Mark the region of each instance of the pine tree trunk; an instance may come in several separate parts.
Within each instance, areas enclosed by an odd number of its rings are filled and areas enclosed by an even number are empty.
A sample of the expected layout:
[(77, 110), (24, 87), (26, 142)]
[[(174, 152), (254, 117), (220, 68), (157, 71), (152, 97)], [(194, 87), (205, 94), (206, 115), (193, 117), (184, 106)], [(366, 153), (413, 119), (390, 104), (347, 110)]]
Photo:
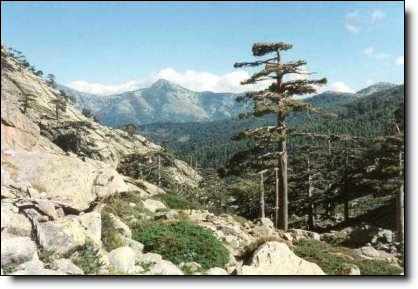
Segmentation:
[(344, 202), (344, 220), (346, 223), (349, 219), (349, 202), (350, 201), (346, 200)]
[[(396, 211), (397, 235), (397, 239), (402, 245), (404, 242), (404, 185), (402, 181), (399, 192), (397, 195), (396, 202), (396, 207), (397, 213)], [(400, 152), (399, 157), (400, 175), (401, 179), (403, 177), (402, 170), (403, 165), (402, 160), (402, 152)]]
[(311, 199), (311, 198), (313, 194), (313, 190), (312, 177), (310, 167), (310, 163), (309, 156), (307, 161), (308, 171), (308, 196), (309, 204), (308, 221), (308, 225), (310, 230), (314, 229), (315, 223), (314, 217), (313, 212), (314, 214), (313, 205)]
[[(346, 151), (345, 167), (344, 172), (345, 176), (344, 177), (344, 195), (346, 196), (348, 195), (347, 188), (347, 179), (346, 181), (348, 170), (348, 152)], [(346, 223), (349, 219), (349, 202), (347, 198), (344, 202), (344, 219)], [(344, 145), (346, 150), (347, 150), (347, 147), (346, 142)]]
[(402, 183), (399, 193), (398, 192), (396, 202), (397, 212), (397, 239), (402, 245), (404, 242), (404, 187)]
[(280, 172), (279, 177), (279, 189), (280, 194), (279, 201), (280, 201), (279, 206), (280, 216), (279, 225), (279, 229), (286, 231), (288, 230), (288, 199), (287, 164), (287, 159), (286, 142), (285, 139), (282, 143), (282, 152), (279, 158), (279, 168)]
[[(280, 215), (279, 224), (279, 229), (286, 231), (288, 230), (288, 185), (287, 164), (288, 160), (286, 136), (287, 137), (285, 118), (285, 113), (283, 107), (284, 96), (282, 96), (279, 100), (277, 104), (277, 126), (281, 132), (282, 140), (280, 141), (279, 154), (279, 161), (278, 159), (280, 173), (279, 176), (279, 189), (280, 194), (279, 201), (280, 201), (279, 206)], [(277, 93), (281, 94), (281, 77), (283, 76), (277, 73)], [(278, 51), (277, 55), (278, 63), (280, 62), (280, 55)]]
[(260, 173), (260, 206), (261, 218), (265, 218), (265, 210), (264, 193), (264, 182), (263, 173)]
[(279, 181), (278, 172), (278, 168), (275, 168), (276, 187), (275, 194), (275, 227), (278, 228), (279, 224)]

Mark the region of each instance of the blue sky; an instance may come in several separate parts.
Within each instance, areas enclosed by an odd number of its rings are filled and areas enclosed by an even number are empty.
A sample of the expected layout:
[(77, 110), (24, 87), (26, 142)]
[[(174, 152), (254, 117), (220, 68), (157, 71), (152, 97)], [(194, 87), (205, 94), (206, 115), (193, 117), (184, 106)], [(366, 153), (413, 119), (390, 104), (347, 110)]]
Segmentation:
[(354, 91), (377, 81), (404, 82), (404, 2), (202, 2), (31, 2), (7, 2), (1, 1), (1, 42), (22, 51), (31, 63), (46, 73), (54, 73), (59, 81), (80, 90), (102, 94), (109, 94), (146, 85), (158, 78), (166, 78), (194, 90), (235, 91), (240, 90), (239, 81), (247, 76), (250, 71), (235, 71), (232, 66), (235, 61), (252, 60), (250, 49), (253, 43), (259, 41), (285, 41), (294, 44), (294, 48), (283, 56), (284, 60), (304, 59), (308, 61), (308, 70), (327, 77), (329, 81), (328, 89), (343, 91)]

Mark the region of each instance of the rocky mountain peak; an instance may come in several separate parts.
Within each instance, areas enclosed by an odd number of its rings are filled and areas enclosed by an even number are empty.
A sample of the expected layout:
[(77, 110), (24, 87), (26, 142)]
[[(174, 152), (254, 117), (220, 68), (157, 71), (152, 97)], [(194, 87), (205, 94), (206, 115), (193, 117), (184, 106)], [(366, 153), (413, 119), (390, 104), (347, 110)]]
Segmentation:
[(151, 85), (148, 89), (159, 90), (169, 91), (172, 90), (177, 90), (181, 89), (182, 90), (186, 90), (186, 89), (176, 84), (165, 79), (159, 79)]

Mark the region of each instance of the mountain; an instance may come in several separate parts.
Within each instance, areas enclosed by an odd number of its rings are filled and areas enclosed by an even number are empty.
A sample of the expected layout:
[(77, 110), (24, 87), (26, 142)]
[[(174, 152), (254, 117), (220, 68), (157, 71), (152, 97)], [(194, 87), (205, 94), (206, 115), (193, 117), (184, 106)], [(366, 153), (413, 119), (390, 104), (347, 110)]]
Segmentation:
[[(145, 125), (157, 123), (172, 123), (205, 122), (234, 118), (239, 114), (241, 107), (235, 100), (238, 94), (230, 93), (198, 92), (190, 90), (161, 78), (149, 87), (110, 96), (100, 96), (80, 92), (64, 86), (59, 87), (69, 94), (73, 95), (77, 99), (76, 107), (80, 109), (87, 108), (93, 111), (101, 123), (114, 127), (118, 127), (124, 124), (131, 123), (139, 125)], [(365, 97), (396, 86), (390, 83), (380, 82), (363, 89), (355, 93), (341, 93), (333, 91), (328, 91), (303, 99), (315, 107), (332, 112), (338, 113), (346, 105), (361, 97)], [(303, 117), (293, 117), (291, 121), (300, 122), (304, 121)]]
[(137, 90), (104, 97), (78, 92), (65, 87), (66, 92), (73, 94), (76, 98), (78, 103), (77, 108), (88, 108), (95, 112), (99, 120), (104, 124), (115, 127), (128, 123), (142, 124), (146, 124), (162, 122), (195, 122), (210, 121), (234, 117), (239, 113), (239, 105), (235, 102), (236, 94), (230, 93), (198, 92), (192, 91), (166, 80), (160, 79), (149, 87)]
[(374, 93), (386, 90), (392, 88), (396, 86), (396, 84), (385, 82), (378, 82), (378, 83), (371, 85), (367, 87), (356, 92), (356, 94), (360, 97), (368, 96)]

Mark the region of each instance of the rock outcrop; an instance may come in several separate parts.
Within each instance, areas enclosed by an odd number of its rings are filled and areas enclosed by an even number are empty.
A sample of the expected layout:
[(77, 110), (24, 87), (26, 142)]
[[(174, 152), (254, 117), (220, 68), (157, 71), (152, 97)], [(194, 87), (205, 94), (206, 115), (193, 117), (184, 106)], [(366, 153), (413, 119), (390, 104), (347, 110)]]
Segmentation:
[(37, 258), (37, 248), (35, 243), (29, 237), (9, 236), (2, 234), (1, 239), (1, 265), (4, 266), (16, 264), (21, 264), (32, 260)]
[(277, 242), (267, 242), (258, 248), (254, 253), (249, 264), (241, 267), (238, 271), (238, 275), (325, 275), (325, 274), (318, 265), (304, 260), (293, 253), (286, 244)]
[[(130, 135), (125, 131), (106, 127), (85, 116), (68, 102), (65, 110), (56, 115), (55, 101), (62, 97), (61, 92), (23, 66), (2, 47), (1, 98), (1, 226), (2, 235), (1, 265), (15, 268), (13, 273), (18, 275), (83, 274), (82, 270), (63, 257), (93, 244), (93, 251), (88, 251), (85, 258), (97, 253), (104, 268), (115, 262), (115, 253), (109, 254), (103, 250), (101, 238), (102, 225), (101, 214), (102, 203), (108, 199), (125, 193), (134, 192), (145, 199), (157, 195), (165, 194), (164, 190), (140, 178), (132, 178), (117, 171), (120, 161), (126, 156), (133, 154), (145, 156), (163, 151), (163, 148), (138, 135)], [(171, 172), (170, 177), (181, 180), (185, 185), (196, 186), (200, 176), (183, 162), (175, 160), (173, 165), (163, 168)], [(143, 245), (131, 239), (129, 228), (117, 228), (122, 229), (122, 236), (128, 249), (134, 252), (133, 259), (142, 254)], [(38, 255), (50, 254), (47, 265), (38, 260)], [(129, 266), (116, 266), (124, 272), (134, 272), (130, 262)], [(21, 102), (28, 97), (32, 99), (29, 106), (24, 109)], [(155, 202), (149, 204), (158, 209), (164, 206)]]
[(135, 265), (136, 255), (135, 251), (128, 247), (120, 247), (110, 252), (108, 256), (110, 265), (113, 270), (118, 273), (126, 274), (130, 274), (135, 272)]

